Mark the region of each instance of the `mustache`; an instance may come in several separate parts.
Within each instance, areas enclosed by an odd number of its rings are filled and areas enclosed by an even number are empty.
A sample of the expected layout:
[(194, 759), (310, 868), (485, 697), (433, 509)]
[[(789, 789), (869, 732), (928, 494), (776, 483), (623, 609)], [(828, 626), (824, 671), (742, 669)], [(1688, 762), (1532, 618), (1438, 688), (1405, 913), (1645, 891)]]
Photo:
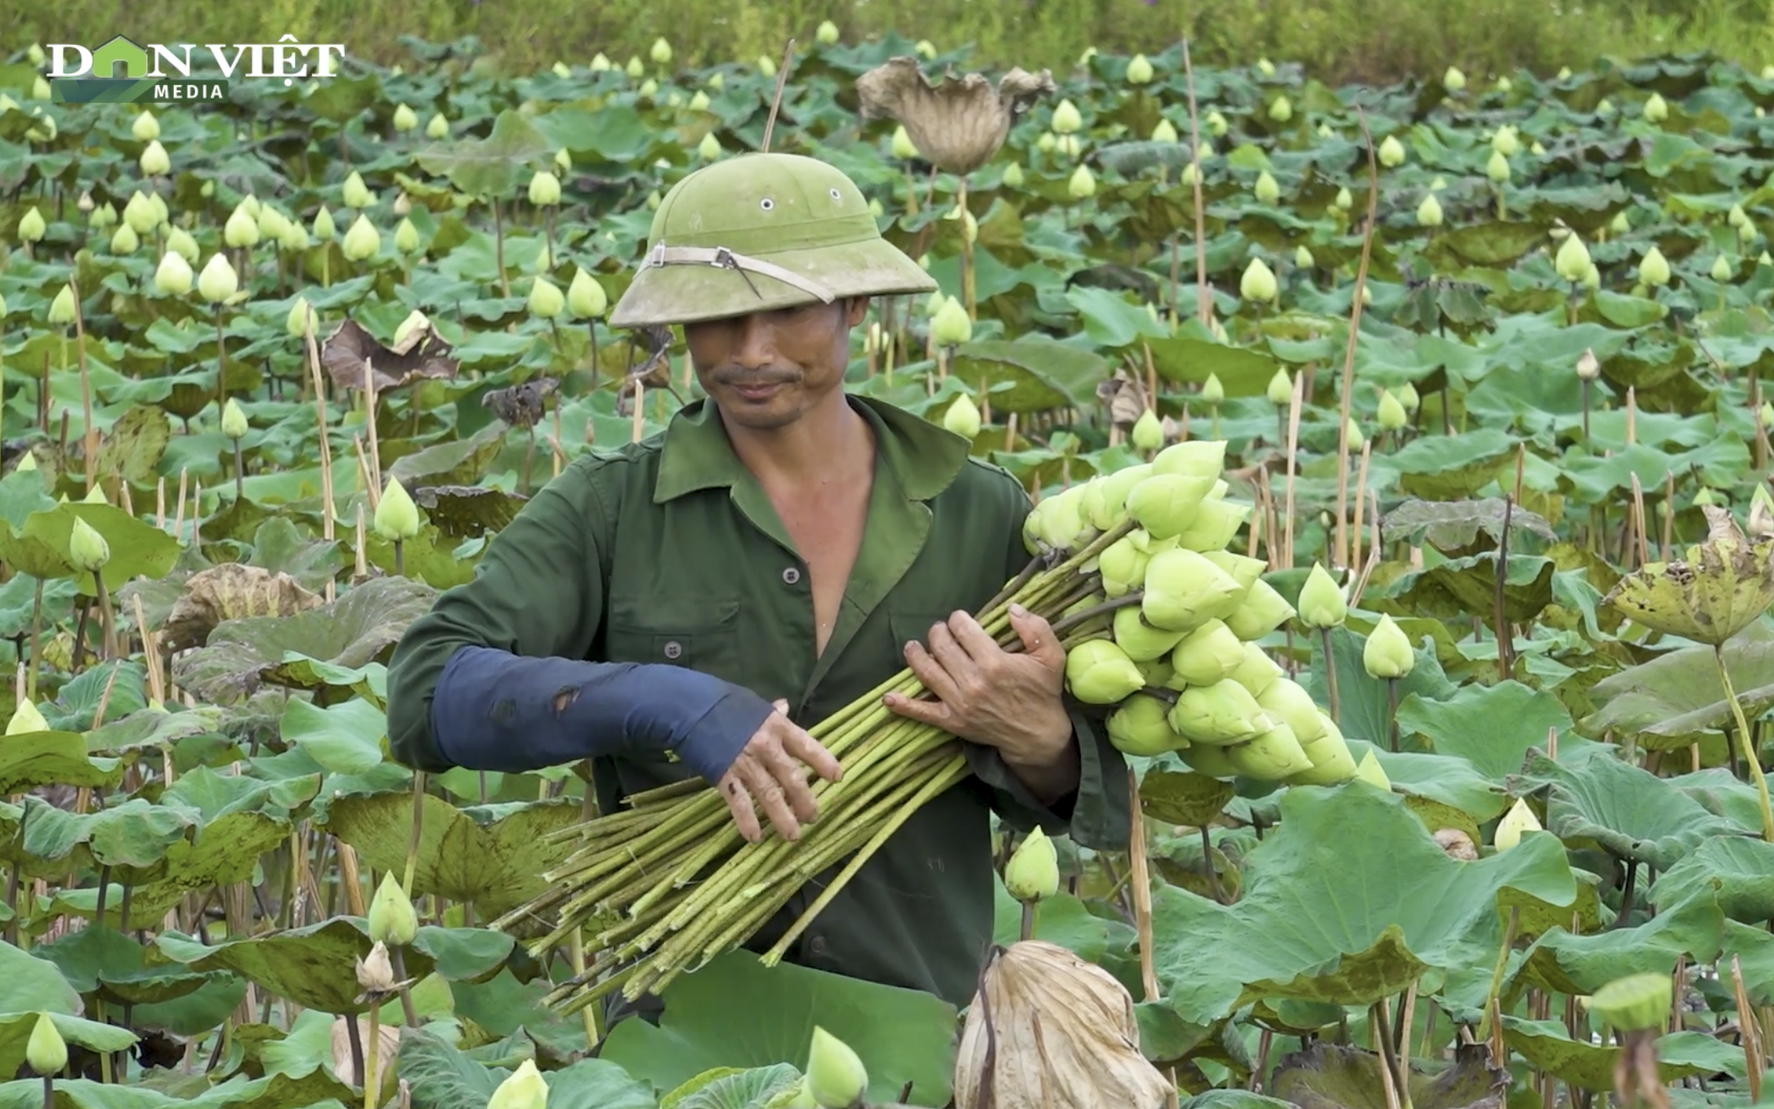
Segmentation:
[(749, 387), (788, 383), (799, 380), (801, 375), (792, 369), (780, 368), (748, 369), (736, 366), (723, 366), (714, 370), (710, 376), (718, 384), (730, 387)]

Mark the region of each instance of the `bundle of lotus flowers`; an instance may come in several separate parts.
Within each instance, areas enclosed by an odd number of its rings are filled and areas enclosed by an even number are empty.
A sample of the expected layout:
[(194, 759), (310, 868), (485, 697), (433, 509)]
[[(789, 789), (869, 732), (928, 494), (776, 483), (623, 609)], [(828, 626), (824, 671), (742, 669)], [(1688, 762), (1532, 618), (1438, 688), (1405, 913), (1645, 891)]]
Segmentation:
[[(1292, 607), (1261, 578), (1263, 562), (1225, 550), (1251, 509), (1224, 499), (1224, 441), (1192, 441), (1168, 447), (1148, 463), (1102, 475), (1039, 503), (1023, 532), (1033, 561), (975, 616), (1005, 649), (1020, 649), (1007, 612), (1013, 602), (1048, 619), (1068, 652), (1066, 684), (1076, 700), (1105, 708), (1109, 739), (1125, 753), (1150, 757), (1172, 751), (1205, 775), (1328, 784), (1354, 777), (1355, 767), (1336, 724), (1255, 643), (1295, 615)], [(619, 989), (630, 999), (663, 989), (679, 975), (748, 940), (810, 879), (841, 862), (844, 866), (762, 959), (773, 965), (859, 869), (915, 811), (969, 775), (960, 741), (942, 730), (894, 715), (881, 704), (884, 694), (927, 695), (917, 678), (905, 669), (809, 730), (844, 766), (841, 782), (814, 781), (821, 819), (793, 843), (771, 834), (752, 844), (740, 837), (717, 790), (697, 779), (631, 796), (626, 808), (555, 833), (580, 845), (559, 867), (546, 874), (547, 891), (493, 923), (498, 929), (544, 920), (553, 928), (526, 945), (536, 955), (580, 933), (594, 960), (549, 995), (550, 1006), (568, 1013)]]

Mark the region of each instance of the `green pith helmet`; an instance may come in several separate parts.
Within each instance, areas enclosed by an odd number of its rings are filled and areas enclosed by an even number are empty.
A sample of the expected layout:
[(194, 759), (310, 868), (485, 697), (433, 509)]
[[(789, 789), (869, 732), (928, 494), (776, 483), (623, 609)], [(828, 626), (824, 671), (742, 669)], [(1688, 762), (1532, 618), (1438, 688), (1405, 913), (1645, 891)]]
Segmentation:
[(697, 170), (678, 182), (662, 200), (651, 224), (647, 252), (634, 279), (611, 313), (610, 326), (622, 328), (698, 322), (860, 296), (929, 293), (938, 285), (917, 263), (881, 236), (861, 190), (839, 169), (805, 156), (773, 153), (740, 155)]

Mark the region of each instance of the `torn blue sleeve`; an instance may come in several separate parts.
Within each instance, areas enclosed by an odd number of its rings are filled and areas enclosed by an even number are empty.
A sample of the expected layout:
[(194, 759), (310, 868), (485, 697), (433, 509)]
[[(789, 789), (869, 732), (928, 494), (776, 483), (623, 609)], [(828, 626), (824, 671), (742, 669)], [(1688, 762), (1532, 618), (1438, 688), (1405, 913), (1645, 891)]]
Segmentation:
[(430, 714), (432, 734), (439, 753), (454, 765), (473, 770), (524, 772), (587, 758), (654, 755), (673, 750), (684, 764), (710, 783), (718, 781), (775, 707), (750, 690), (688, 668), (662, 664), (605, 663), (520, 656), (495, 648), (467, 645), (454, 651), (437, 681)]

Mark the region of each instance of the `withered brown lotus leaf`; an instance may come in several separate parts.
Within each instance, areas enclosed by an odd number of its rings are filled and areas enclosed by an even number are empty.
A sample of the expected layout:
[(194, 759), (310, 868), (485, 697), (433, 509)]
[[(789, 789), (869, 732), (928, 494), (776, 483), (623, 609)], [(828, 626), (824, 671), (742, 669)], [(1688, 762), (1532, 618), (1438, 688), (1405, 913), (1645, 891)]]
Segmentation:
[(974, 72), (957, 78), (950, 70), (939, 84), (932, 84), (921, 71), (917, 57), (899, 56), (862, 75), (856, 82), (865, 118), (892, 118), (901, 123), (923, 157), (942, 170), (964, 175), (989, 161), (1003, 144), (1016, 117), (1039, 97), (1057, 89), (1048, 69), (1034, 75), (1015, 67), (1002, 77), (995, 88), (985, 76)]
[(212, 630), (224, 621), (249, 617), (286, 616), (321, 605), (324, 599), (300, 585), (290, 574), (236, 563), (225, 563), (193, 574), (168, 615), (162, 641), (164, 648), (174, 651), (203, 646)]
[(456, 377), (459, 361), (449, 356), (450, 344), (435, 332), (428, 320), (416, 324), (392, 347), (383, 344), (354, 320), (346, 319), (321, 345), (321, 360), (338, 387), (344, 390), (362, 390), (365, 386), (365, 363), (370, 364), (377, 393), (425, 379), (446, 379)]

